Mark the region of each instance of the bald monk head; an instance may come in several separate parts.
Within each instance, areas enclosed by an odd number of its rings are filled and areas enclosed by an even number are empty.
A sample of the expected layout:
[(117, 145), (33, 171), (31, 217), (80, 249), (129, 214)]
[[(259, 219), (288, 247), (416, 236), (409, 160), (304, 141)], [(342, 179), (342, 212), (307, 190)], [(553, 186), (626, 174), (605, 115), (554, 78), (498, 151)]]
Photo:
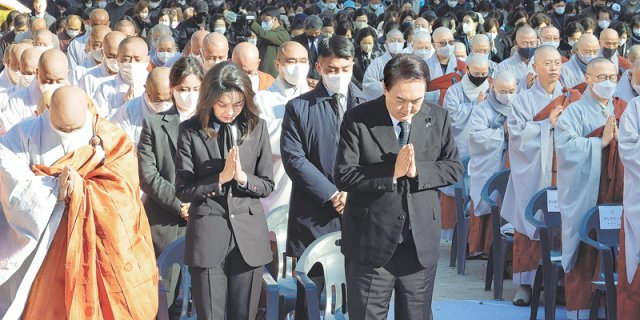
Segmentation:
[(66, 84), (68, 72), (68, 64), (65, 53), (57, 49), (51, 49), (44, 52), (40, 58), (37, 71), (37, 77), (39, 84), (45, 88), (44, 92), (47, 87)]
[(539, 81), (545, 89), (549, 86), (554, 85), (559, 80), (562, 62), (560, 54), (557, 49), (551, 46), (545, 45), (538, 48), (535, 52), (535, 61), (533, 65), (533, 68), (537, 75)]
[(10, 79), (15, 85), (20, 79), (21, 72), (20, 74), (21, 57), (26, 49), (33, 47), (27, 44), (19, 43), (13, 45), (11, 52), (10, 67), (11, 72), (10, 73)]
[(127, 20), (121, 20), (116, 23), (114, 30), (119, 31), (126, 35), (128, 37), (132, 37), (137, 35), (136, 28), (133, 23)]
[(192, 34), (190, 42), (191, 48), (191, 52), (192, 56), (200, 56), (201, 54), (200, 49), (201, 49), (204, 38), (208, 35), (209, 32), (204, 30), (198, 30)]
[(206, 71), (218, 63), (228, 60), (228, 55), (229, 47), (228, 42), (225, 36), (221, 34), (212, 32), (206, 35), (203, 40), (201, 50), (200, 50), (203, 61), (203, 66)]
[(472, 82), (476, 79), (473, 78), (478, 78), (478, 82), (483, 78), (485, 79), (479, 83), (474, 83), (474, 85), (479, 86), (485, 81), (488, 76), (489, 72), (489, 62), (487, 54), (477, 53), (472, 53), (467, 61), (467, 67), (469, 78)]
[(20, 68), (22, 75), (22, 86), (25, 87), (29, 85), (33, 80), (35, 78), (38, 67), (39, 60), (43, 53), (47, 50), (43, 47), (32, 47), (24, 51), (22, 55), (20, 60), (21, 64)]
[(470, 49), (471, 53), (480, 53), (488, 55), (490, 53), (491, 49), (491, 44), (488, 37), (484, 34), (478, 34), (472, 38), (471, 47)]
[(600, 50), (600, 45), (597, 37), (592, 34), (583, 34), (578, 40), (575, 46), (576, 53), (581, 61), (585, 64), (589, 63), (593, 58), (597, 57)]
[(117, 31), (113, 31), (104, 36), (102, 47), (103, 57), (103, 61), (109, 73), (113, 75), (117, 73), (119, 70), (117, 58), (119, 45), (127, 36), (121, 32)]
[(540, 34), (540, 42), (544, 45), (550, 45), (556, 48), (559, 46), (560, 40), (560, 31), (554, 26), (552, 24), (541, 29)]
[(619, 36), (617, 31), (611, 28), (603, 30), (600, 34), (600, 44), (602, 55), (607, 58), (610, 59), (616, 55), (619, 44)]
[(440, 27), (434, 30), (432, 35), (433, 47), (437, 51), (435, 51), (440, 60), (447, 60), (453, 53), (453, 44), (448, 44), (454, 41), (453, 34), (449, 28), (444, 27)]
[(84, 127), (87, 123), (89, 110), (89, 102), (86, 95), (82, 89), (74, 86), (62, 86), (56, 90), (53, 94), (49, 105), (50, 121), (53, 128), (59, 131), (70, 133), (78, 130)]
[(108, 12), (106, 10), (98, 8), (99, 9), (93, 9), (90, 14), (89, 17), (89, 22), (92, 27), (99, 26), (97, 25), (109, 26), (110, 24), (110, 20)]
[(11, 56), (11, 51), (14, 44), (9, 44), (5, 49), (3, 53), (3, 64), (5, 68), (9, 68), (10, 64)]
[[(605, 58), (600, 57), (594, 59), (587, 65), (587, 69), (585, 77), (586, 82), (589, 86), (590, 91), (595, 98), (603, 104), (610, 100), (616, 87), (617, 79), (617, 71), (613, 62)], [(600, 87), (605, 90), (594, 90), (594, 86)], [(604, 94), (610, 94), (609, 96), (604, 96)]]
[(640, 55), (640, 45), (634, 45), (632, 46), (631, 46), (627, 54), (627, 58), (633, 65)]
[(32, 20), (31, 25), (31, 30), (32, 34), (36, 31), (44, 29), (47, 29), (47, 24), (45, 19), (43, 18), (36, 18)]
[(127, 37), (119, 44), (117, 58), (121, 70), (124, 64), (129, 63), (148, 63), (149, 59), (148, 48), (146, 43), (143, 38), (137, 37)]
[(309, 70), (308, 53), (307, 48), (295, 41), (290, 41), (284, 43), (279, 47), (276, 60), (273, 62), (278, 72), (280, 78), (290, 84), (295, 86), (300, 85), (305, 81)]
[(171, 28), (165, 25), (161, 24), (156, 25), (150, 29), (150, 37), (148, 37), (151, 47), (155, 46), (155, 45), (157, 41), (161, 36), (168, 35), (172, 35), (172, 33)]
[(71, 15), (67, 17), (67, 19), (65, 28), (65, 32), (66, 34), (69, 38), (73, 38), (81, 33), (82, 25), (83, 24), (82, 20), (79, 16), (75, 15)]
[(237, 45), (234, 49), (232, 55), (232, 61), (242, 68), (249, 76), (257, 76), (260, 61), (258, 48), (254, 44), (247, 42), (242, 42)]
[(43, 47), (49, 49), (53, 48), (54, 47), (53, 38), (54, 36), (52, 32), (47, 29), (42, 29), (33, 33), (33, 38), (34, 46), (39, 47)]
[(504, 70), (493, 76), (493, 91), (495, 95), (497, 100), (504, 105), (510, 106), (514, 99), (516, 94), (517, 88), (517, 80), (514, 74), (508, 70)]
[(518, 29), (515, 40), (514, 44), (516, 45), (518, 54), (525, 62), (528, 62), (533, 55), (535, 49), (538, 45), (537, 35), (534, 29), (527, 25), (526, 25)]
[(165, 52), (174, 53), (178, 50), (176, 45), (175, 40), (172, 35), (162, 35), (164, 36), (159, 37), (156, 42), (156, 50), (158, 53), (161, 52)]
[[(636, 93), (636, 94), (640, 94), (640, 59), (636, 59), (633, 64), (632, 68), (628, 71), (628, 76), (631, 82), (632, 86), (632, 87)], [(637, 87), (638, 89), (635, 88)]]
[(454, 56), (458, 59), (462, 61), (465, 61), (467, 58), (467, 54), (466, 47), (463, 43), (459, 42), (456, 42), (454, 45)]
[(155, 111), (156, 113), (165, 111), (171, 107), (172, 103), (172, 97), (169, 78), (170, 69), (165, 67), (156, 67), (148, 75), (145, 85), (147, 97), (149, 101), (149, 107)]
[(91, 29), (89, 39), (85, 48), (85, 52), (91, 53), (91, 57), (97, 62), (99, 63), (103, 61), (102, 50), (104, 40), (105, 36), (112, 30), (108, 27), (103, 25), (97, 25)]

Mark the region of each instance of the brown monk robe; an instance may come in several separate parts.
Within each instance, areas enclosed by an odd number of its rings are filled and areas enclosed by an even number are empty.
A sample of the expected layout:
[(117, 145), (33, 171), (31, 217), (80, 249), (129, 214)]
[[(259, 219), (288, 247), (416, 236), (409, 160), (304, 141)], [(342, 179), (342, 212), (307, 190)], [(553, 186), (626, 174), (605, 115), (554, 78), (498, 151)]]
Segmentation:
[[(114, 125), (95, 115), (92, 122), (95, 134), (90, 146), (82, 147), (66, 155), (50, 167), (35, 165), (34, 172), (39, 175), (58, 176), (67, 165), (76, 170), (82, 179), (76, 179), (61, 222), (45, 259), (33, 283), (22, 319), (138, 319), (143, 320), (155, 318), (158, 306), (158, 276), (149, 225), (139, 195), (139, 186), (135, 148), (125, 133)], [(96, 145), (102, 145), (104, 157), (97, 150)]]
[[(583, 243), (580, 243), (575, 264), (571, 271), (565, 274), (564, 283), (567, 295), (572, 297), (566, 301), (568, 310), (575, 310), (588, 309), (590, 306), (593, 292), (591, 281), (599, 279), (599, 258), (598, 251), (594, 248)], [(599, 187), (597, 204), (612, 203), (622, 203), (624, 186), (623, 179), (624, 175), (622, 163), (620, 159), (618, 151), (617, 140), (613, 139), (602, 151), (602, 162)], [(617, 98), (613, 98), (612, 102), (614, 106), (616, 120), (619, 121), (627, 105), (624, 100)], [(586, 137), (602, 137), (604, 130), (604, 125), (591, 133)]]
[(436, 78), (429, 81), (427, 88), (427, 92), (438, 91), (439, 93), (439, 99), (438, 103), (441, 107), (443, 104), (444, 98), (448, 89), (454, 84), (460, 82), (467, 69), (466, 65), (464, 62), (457, 60), (456, 72), (452, 72)]
[[(514, 233), (513, 256), (513, 273), (532, 271), (537, 269), (541, 258), (541, 249), (539, 241), (531, 239), (527, 236), (516, 231)], [(571, 103), (575, 102), (581, 98), (581, 94), (578, 90), (565, 88), (562, 95), (553, 100), (534, 117), (534, 121), (541, 121), (549, 118), (551, 112), (557, 105), (561, 105), (565, 109)], [(557, 163), (554, 151), (552, 170), (552, 185), (556, 187), (557, 177)]]

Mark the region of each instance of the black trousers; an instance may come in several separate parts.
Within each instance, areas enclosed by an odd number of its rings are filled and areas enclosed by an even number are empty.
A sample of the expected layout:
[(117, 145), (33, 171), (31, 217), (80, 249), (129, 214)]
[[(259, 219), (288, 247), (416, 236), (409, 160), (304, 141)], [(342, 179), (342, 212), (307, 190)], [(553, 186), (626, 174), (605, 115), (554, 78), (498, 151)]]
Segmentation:
[(263, 267), (253, 267), (248, 265), (243, 258), (235, 242), (235, 238), (232, 236), (226, 257), (219, 267), (211, 268), (188, 267), (191, 274), (192, 294), (198, 320), (225, 320), (225, 309), (227, 315), (226, 319), (249, 320), (254, 320), (256, 315), (259, 301), (262, 281)]
[(390, 261), (385, 266), (377, 268), (361, 264), (350, 259), (345, 260), (347, 287), (347, 301), (350, 318), (362, 320), (378, 319), (382, 320), (387, 318), (391, 296), (395, 288), (395, 319), (402, 320), (431, 320), (431, 306), (437, 262), (426, 268), (419, 263), (414, 242), (411, 240), (399, 245)]

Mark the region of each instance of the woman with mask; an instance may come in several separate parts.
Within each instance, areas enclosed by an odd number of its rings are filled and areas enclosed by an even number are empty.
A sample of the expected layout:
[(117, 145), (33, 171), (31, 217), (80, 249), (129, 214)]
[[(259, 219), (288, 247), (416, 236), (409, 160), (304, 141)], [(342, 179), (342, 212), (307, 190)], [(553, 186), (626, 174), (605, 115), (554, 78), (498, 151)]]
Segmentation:
[(146, 0), (142, 0), (138, 2), (134, 9), (134, 15), (132, 18), (137, 27), (139, 34), (142, 38), (146, 37), (149, 30), (152, 26), (149, 16), (149, 12), (151, 11), (150, 3)]
[[(196, 59), (188, 57), (179, 59), (172, 68), (169, 74), (169, 82), (174, 103), (170, 109), (164, 112), (147, 116), (144, 121), (138, 145), (138, 160), (139, 164), (140, 186), (145, 195), (143, 202), (152, 232), (152, 239), (156, 255), (158, 257), (167, 245), (185, 234), (190, 203), (184, 203), (177, 199), (175, 194), (175, 153), (180, 123), (192, 117), (195, 112), (201, 83), (204, 77), (203, 69)], [(170, 293), (168, 297), (173, 300), (178, 275), (174, 272), (169, 279), (163, 279)]]
[(574, 51), (575, 46), (577, 42), (580, 37), (584, 32), (582, 25), (576, 21), (568, 23), (564, 29), (564, 33), (565, 35), (561, 41), (558, 50), (563, 57), (570, 58)]
[(362, 83), (365, 71), (372, 61), (383, 54), (383, 50), (376, 42), (377, 33), (372, 27), (368, 27), (361, 30), (358, 33), (355, 43), (355, 63), (353, 69), (353, 82), (362, 90)]
[(631, 44), (633, 45), (640, 44), (640, 15), (636, 15), (631, 18), (629, 25), (630, 25), (631, 30), (630, 36)]
[(180, 215), (187, 218), (187, 227), (185, 245), (185, 260), (192, 278), (192, 295), (199, 320), (222, 319), (226, 316), (230, 319), (248, 319), (255, 316), (260, 296), (263, 268), (272, 258), (265, 215), (259, 198), (267, 197), (274, 189), (271, 146), (265, 121), (259, 118), (250, 79), (244, 71), (232, 62), (221, 62), (208, 71), (202, 83), (195, 115), (180, 125), (176, 150), (176, 195), (180, 202), (190, 204), (188, 210)]
[(462, 23), (459, 28), (458, 33), (456, 40), (464, 44), (469, 55), (470, 49), (473, 38), (476, 34), (484, 32), (483, 30), (483, 26), (480, 22), (480, 18), (478, 13), (472, 12), (467, 12), (462, 19)]
[(418, 18), (417, 14), (412, 11), (406, 11), (401, 14), (399, 21), (401, 21), (400, 30), (400, 31), (404, 33), (408, 28), (413, 27), (414, 20)]
[(618, 56), (626, 57), (629, 50), (632, 45), (630, 39), (631, 34), (632, 32), (629, 26), (626, 22), (620, 22), (614, 23), (613, 28), (618, 32), (619, 38)]

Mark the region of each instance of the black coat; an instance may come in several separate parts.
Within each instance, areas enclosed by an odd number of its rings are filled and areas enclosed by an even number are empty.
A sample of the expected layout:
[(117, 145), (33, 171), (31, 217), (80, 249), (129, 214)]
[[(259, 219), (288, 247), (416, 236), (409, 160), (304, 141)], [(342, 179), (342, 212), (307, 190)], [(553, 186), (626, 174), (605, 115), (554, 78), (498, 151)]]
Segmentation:
[(181, 52), (183, 51), (186, 44), (190, 41), (192, 34), (201, 29), (202, 28), (207, 31), (210, 31), (209, 27), (209, 23), (208, 21), (202, 24), (198, 24), (196, 21), (196, 15), (182, 22), (178, 27), (178, 45)]
[(373, 60), (380, 56), (384, 54), (383, 49), (376, 43), (372, 49), (372, 53), (370, 58), (365, 58), (363, 52), (358, 46), (355, 51), (355, 63), (353, 69), (353, 79), (354, 83), (358, 86), (358, 88), (362, 89), (362, 83), (364, 74), (366, 70)]
[(186, 221), (178, 215), (182, 202), (177, 199), (175, 189), (175, 163), (176, 145), (180, 120), (175, 106), (165, 112), (148, 116), (144, 121), (138, 144), (138, 155), (140, 186), (145, 195), (143, 199), (143, 204), (149, 220), (155, 252), (158, 257), (165, 247), (185, 233)]
[(400, 178), (395, 187), (392, 178), (399, 145), (383, 96), (346, 112), (342, 125), (334, 175), (338, 188), (348, 193), (342, 228), (342, 251), (348, 259), (373, 267), (383, 267), (395, 253), (408, 214), (419, 261), (424, 268), (437, 264), (440, 239), (441, 216), (437, 188), (455, 183), (462, 175), (463, 169), (453, 137), (447, 112), (439, 106), (425, 103), (411, 121), (409, 141), (414, 146), (417, 171), (417, 178)]
[[(338, 131), (337, 112), (324, 86), (321, 81), (313, 90), (289, 101), (286, 106), (282, 126), (280, 145), (283, 164), (285, 170), (292, 182), (287, 237), (287, 254), (291, 256), (300, 257), (308, 245), (322, 235), (340, 230), (340, 221), (339, 216), (329, 200), (337, 190), (334, 182), (333, 173), (338, 141)], [(363, 94), (352, 82), (349, 88), (347, 110), (367, 100)]]
[(176, 195), (181, 201), (190, 204), (185, 247), (185, 263), (193, 267), (210, 268), (219, 267), (226, 256), (232, 233), (243, 258), (248, 265), (256, 267), (269, 263), (272, 258), (265, 215), (259, 198), (267, 197), (274, 189), (271, 148), (265, 120), (260, 120), (256, 126), (239, 146), (243, 171), (248, 175), (246, 188), (240, 188), (234, 180), (220, 187), (218, 178), (226, 162), (220, 154), (217, 139), (208, 137), (202, 130), (197, 116), (181, 123), (177, 145), (176, 166)]
[[(317, 59), (312, 59), (312, 57), (309, 45), (309, 40), (305, 32), (291, 39), (291, 40), (299, 43), (307, 49), (310, 67), (308, 77), (313, 79), (320, 80), (321, 78), (320, 74), (316, 71), (315, 64), (317, 61)], [(324, 39), (319, 36), (318, 44)], [(317, 46), (316, 49), (317, 51)]]

